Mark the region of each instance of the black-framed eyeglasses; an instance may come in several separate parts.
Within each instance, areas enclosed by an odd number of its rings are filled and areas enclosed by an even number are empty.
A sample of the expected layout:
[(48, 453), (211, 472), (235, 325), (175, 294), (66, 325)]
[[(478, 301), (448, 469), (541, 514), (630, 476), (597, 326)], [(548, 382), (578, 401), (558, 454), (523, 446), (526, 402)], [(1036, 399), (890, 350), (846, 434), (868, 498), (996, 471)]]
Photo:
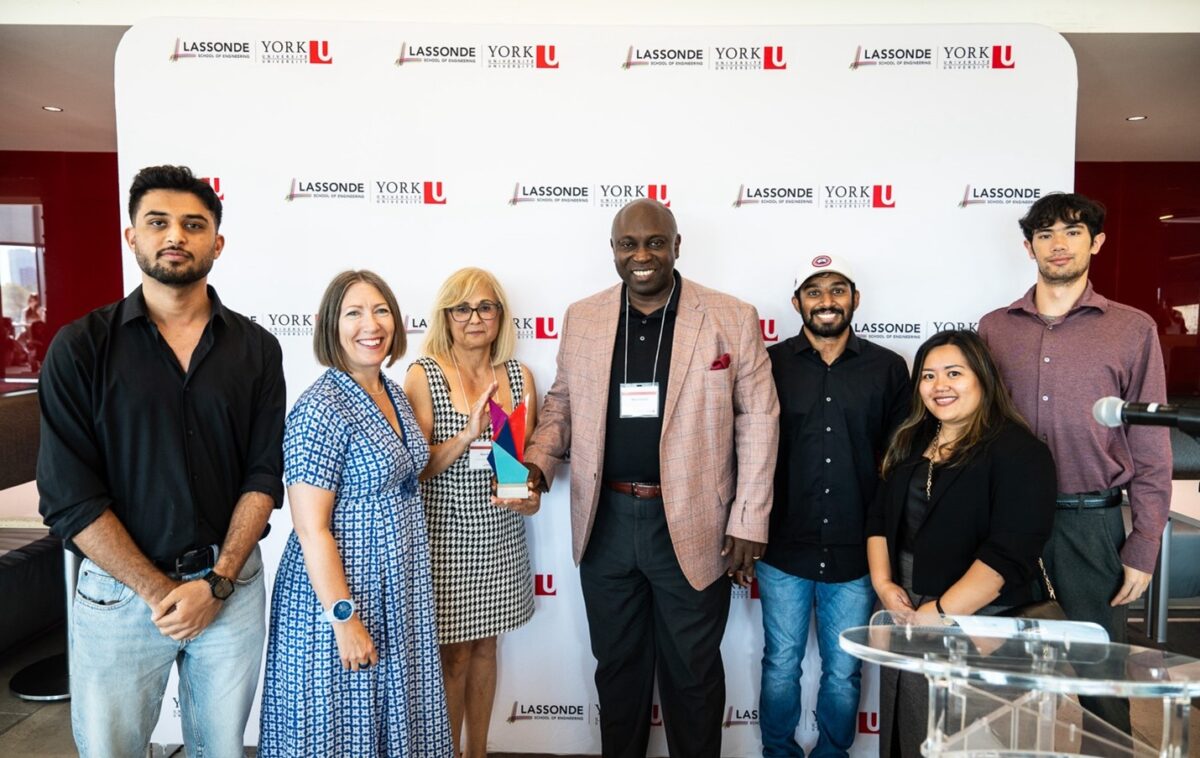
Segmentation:
[(446, 309), (450, 316), (455, 322), (464, 323), (470, 321), (473, 313), (478, 314), (481, 320), (486, 321), (494, 320), (498, 316), (502, 309), (500, 304), (488, 301), (484, 301), (474, 307), (464, 303)]

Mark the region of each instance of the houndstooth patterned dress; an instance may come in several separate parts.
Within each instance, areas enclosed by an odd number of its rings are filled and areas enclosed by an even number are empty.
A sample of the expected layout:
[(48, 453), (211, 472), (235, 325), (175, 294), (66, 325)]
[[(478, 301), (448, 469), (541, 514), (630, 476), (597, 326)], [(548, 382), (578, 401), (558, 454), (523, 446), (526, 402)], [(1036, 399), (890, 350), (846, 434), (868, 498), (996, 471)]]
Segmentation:
[(284, 446), (286, 483), (303, 482), (335, 493), (330, 527), (343, 563), (351, 596), (380, 656), (377, 666), (355, 673), (342, 669), (332, 624), (322, 618), (323, 609), (309, 580), (298, 538), (293, 530), (285, 547), (273, 590), (258, 756), (263, 758), (403, 756), (407, 758), (449, 758), (453, 753), (436, 638), (427, 531), (416, 477), (428, 461), (428, 448), (401, 387), (383, 378), (405, 435), (402, 441), (367, 394), (345, 373), (330, 369), (301, 396), (287, 418)]
[[(534, 610), (533, 586), (523, 516), (490, 503), (492, 474), (490, 470), (470, 470), (467, 453), (462, 454), (446, 471), (421, 484), (430, 536), (439, 643), (447, 644), (491, 637), (521, 626), (531, 618)], [(427, 357), (416, 361), (426, 372), (434, 413), (432, 444), (439, 444), (461, 432), (468, 418), (454, 408), (446, 378), (435, 360)], [(520, 363), (511, 359), (504, 364), (514, 399), (525, 394)], [(481, 437), (491, 439), (490, 423)]]

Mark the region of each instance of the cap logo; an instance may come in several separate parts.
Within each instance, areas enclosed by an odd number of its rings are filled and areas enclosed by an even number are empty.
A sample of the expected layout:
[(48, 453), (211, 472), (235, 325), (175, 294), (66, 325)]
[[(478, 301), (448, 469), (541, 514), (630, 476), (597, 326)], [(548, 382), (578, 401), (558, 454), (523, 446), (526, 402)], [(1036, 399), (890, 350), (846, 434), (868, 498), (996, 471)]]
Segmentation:
[(832, 264), (832, 259), (826, 255), (820, 255), (811, 260), (811, 265), (815, 268), (819, 268), (826, 267)]

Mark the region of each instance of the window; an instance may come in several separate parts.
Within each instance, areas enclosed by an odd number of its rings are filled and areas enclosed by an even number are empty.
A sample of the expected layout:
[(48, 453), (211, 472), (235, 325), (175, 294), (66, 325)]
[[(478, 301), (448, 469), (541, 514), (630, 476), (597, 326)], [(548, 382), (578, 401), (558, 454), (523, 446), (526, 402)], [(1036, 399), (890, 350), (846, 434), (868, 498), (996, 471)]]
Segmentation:
[(27, 384), (35, 382), (47, 344), (45, 321), (46, 307), (43, 264), (42, 206), (38, 204), (0, 204), (0, 370), (0, 391), (18, 389)]

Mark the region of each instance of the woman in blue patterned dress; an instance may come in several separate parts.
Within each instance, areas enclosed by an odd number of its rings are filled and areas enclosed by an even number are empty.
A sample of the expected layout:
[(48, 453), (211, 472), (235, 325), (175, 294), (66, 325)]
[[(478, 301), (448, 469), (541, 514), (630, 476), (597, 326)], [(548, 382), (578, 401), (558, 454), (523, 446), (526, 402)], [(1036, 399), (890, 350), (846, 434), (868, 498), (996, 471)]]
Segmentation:
[(383, 375), (380, 366), (393, 364), (405, 351), (405, 335), (394, 295), (380, 277), (368, 271), (347, 271), (334, 278), (321, 300), (314, 337), (315, 357), (329, 369), (303, 393), (288, 415), (284, 440), (285, 474), (294, 529), (286, 546), (274, 585), (261, 718), (260, 757), (392, 756), (445, 758), (453, 754), (438, 652), (427, 529), (417, 478), (429, 458), (428, 448), (401, 387)]

